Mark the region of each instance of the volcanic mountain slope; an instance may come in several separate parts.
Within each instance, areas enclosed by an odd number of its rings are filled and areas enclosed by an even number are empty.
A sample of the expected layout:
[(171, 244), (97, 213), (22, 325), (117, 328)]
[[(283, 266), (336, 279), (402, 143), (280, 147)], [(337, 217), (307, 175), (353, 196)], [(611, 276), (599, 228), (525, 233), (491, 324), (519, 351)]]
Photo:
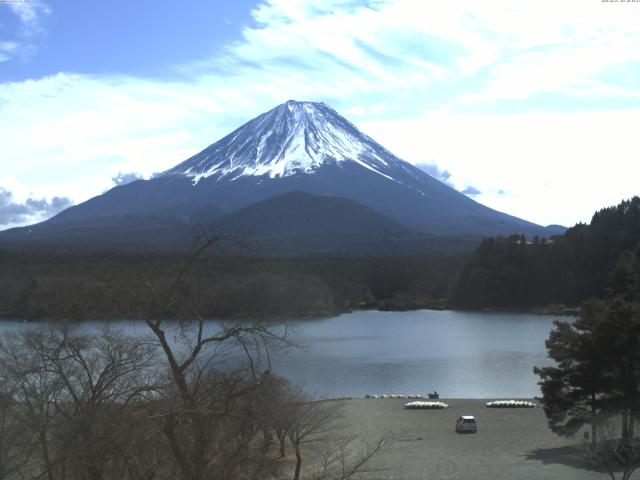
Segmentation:
[[(214, 234), (223, 233), (231, 242), (223, 241), (222, 248), (239, 255), (303, 257), (314, 256), (340, 256), (357, 257), (374, 255), (394, 257), (425, 254), (438, 255), (454, 255), (471, 251), (477, 245), (478, 237), (442, 237), (412, 231), (389, 218), (353, 200), (336, 197), (315, 195), (303, 192), (289, 192), (239, 209), (214, 219)], [(207, 225), (199, 223), (186, 223), (175, 218), (140, 215), (115, 215), (85, 221), (41, 224), (24, 229), (15, 229), (0, 233), (0, 248), (52, 251), (102, 252), (111, 250), (133, 252), (166, 252), (191, 250)], [(238, 249), (238, 240), (247, 247)]]
[(246, 234), (258, 240), (254, 245), (258, 253), (265, 252), (272, 254), (304, 256), (333, 254), (355, 256), (377, 253), (392, 256), (417, 252), (456, 252), (460, 250), (460, 245), (445, 248), (440, 244), (433, 242), (429, 235), (419, 235), (387, 217), (353, 200), (337, 197), (320, 196), (302, 192), (289, 192), (242, 208), (216, 220), (217, 226), (232, 236)]
[[(185, 224), (210, 223), (224, 215), (264, 200), (291, 192), (304, 192), (325, 197), (339, 197), (355, 201), (412, 231), (441, 235), (464, 235), (483, 236), (518, 233), (545, 236), (555, 232), (518, 218), (487, 208), (431, 177), (421, 170), (395, 156), (323, 103), (289, 101), (250, 121), (201, 152), (150, 180), (136, 182), (115, 188), (82, 204), (68, 209), (44, 223), (12, 232), (12, 237), (28, 239), (28, 230), (46, 238), (47, 232), (57, 237), (63, 234), (66, 225), (87, 224), (101, 218), (128, 218), (139, 216), (146, 219), (171, 219)], [(331, 222), (330, 218), (316, 218), (316, 222)]]
[(367, 207), (352, 200), (336, 197), (324, 197), (301, 192), (291, 192), (257, 202), (217, 219), (216, 224), (228, 231), (245, 232), (259, 236), (288, 236), (292, 235), (327, 236), (404, 236), (414, 233), (402, 225)]

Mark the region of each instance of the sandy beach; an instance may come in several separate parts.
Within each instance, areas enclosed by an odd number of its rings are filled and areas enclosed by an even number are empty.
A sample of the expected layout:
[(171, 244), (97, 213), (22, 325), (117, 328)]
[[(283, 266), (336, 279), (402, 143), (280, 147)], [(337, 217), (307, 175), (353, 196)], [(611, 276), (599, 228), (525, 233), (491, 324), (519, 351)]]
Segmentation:
[[(367, 475), (370, 480), (462, 479), (493, 480), (535, 479), (542, 480), (586, 480), (607, 478), (603, 472), (594, 472), (580, 457), (575, 448), (582, 440), (560, 438), (549, 430), (542, 408), (518, 409), (493, 409), (484, 407), (487, 400), (453, 399), (441, 399), (451, 406), (444, 410), (406, 410), (402, 405), (410, 400), (394, 399), (355, 399), (338, 402), (343, 404), (345, 428), (355, 433), (372, 437), (387, 430), (403, 431), (388, 447), (375, 458), (375, 465), (384, 469)], [(474, 434), (458, 434), (454, 432), (455, 420), (459, 415), (475, 415), (478, 422), (478, 432)]]

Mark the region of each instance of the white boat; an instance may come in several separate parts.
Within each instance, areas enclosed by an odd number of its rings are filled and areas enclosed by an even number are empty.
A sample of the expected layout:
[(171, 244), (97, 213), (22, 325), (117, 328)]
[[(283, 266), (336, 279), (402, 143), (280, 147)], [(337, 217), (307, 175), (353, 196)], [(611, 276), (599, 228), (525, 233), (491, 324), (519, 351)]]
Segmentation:
[(449, 405), (443, 402), (421, 401), (415, 401), (404, 404), (404, 409), (445, 409), (449, 407)]
[(486, 407), (491, 408), (533, 408), (537, 406), (537, 404), (533, 402), (522, 400), (497, 400), (495, 401), (486, 402)]

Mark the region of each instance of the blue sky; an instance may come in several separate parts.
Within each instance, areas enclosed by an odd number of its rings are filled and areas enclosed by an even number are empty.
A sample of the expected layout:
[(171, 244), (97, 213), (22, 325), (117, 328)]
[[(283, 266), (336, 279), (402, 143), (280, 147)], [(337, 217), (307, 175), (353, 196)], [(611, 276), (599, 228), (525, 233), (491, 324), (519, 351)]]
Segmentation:
[[(2, 34), (21, 46), (0, 72), (0, 81), (18, 81), (66, 72), (100, 75), (125, 73), (129, 75), (162, 79), (175, 74), (174, 67), (190, 60), (209, 57), (230, 42), (240, 40), (243, 27), (251, 24), (251, 10), (255, 5), (255, 1), (237, 0), (230, 2), (194, 2), (195, 6), (187, 7), (180, 2), (141, 0), (133, 2), (84, 2), (76, 0), (61, 0), (46, 3), (30, 1), (23, 4), (5, 5), (0, 10), (0, 22)], [(15, 8), (25, 8), (32, 11), (35, 18), (30, 21), (22, 20)]]
[(293, 0), (156, 2), (87, 2), (63, 0), (0, 1), (0, 229), (44, 219), (63, 207), (97, 195), (133, 173), (146, 177), (175, 165), (256, 115), (288, 99), (325, 101), (401, 158), (424, 167), (459, 190), (492, 207), (542, 224), (587, 222), (594, 211), (639, 193), (637, 179), (640, 172), (637, 142), (640, 109), (640, 3), (611, 3), (598, 0), (510, 0), (444, 2), (429, 0)]

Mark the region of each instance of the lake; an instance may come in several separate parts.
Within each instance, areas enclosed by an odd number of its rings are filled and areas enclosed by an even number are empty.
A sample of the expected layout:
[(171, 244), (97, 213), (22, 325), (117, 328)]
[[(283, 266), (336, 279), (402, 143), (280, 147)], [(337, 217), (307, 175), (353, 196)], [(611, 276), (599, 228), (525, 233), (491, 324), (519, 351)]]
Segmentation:
[[(544, 343), (552, 326), (553, 318), (526, 314), (420, 310), (404, 312), (359, 311), (326, 319), (296, 321), (291, 324), (297, 343), (306, 345), (305, 349), (295, 349), (273, 355), (273, 370), (304, 386), (307, 391), (316, 397), (337, 396), (363, 396), (367, 394), (426, 394), (436, 389), (443, 398), (530, 398), (540, 394), (532, 368), (552, 363), (547, 357)], [(142, 322), (114, 322), (119, 327), (138, 335), (147, 331)], [(0, 331), (20, 330), (34, 325), (3, 321), (0, 325)], [(102, 322), (86, 322), (83, 328), (98, 329)]]
[(525, 314), (420, 310), (403, 312), (360, 311), (322, 320), (295, 323), (299, 337), (309, 348), (304, 352), (294, 351), (274, 359), (274, 370), (299, 383), (318, 396), (337, 395), (362, 396), (366, 394), (424, 394), (437, 390), (443, 398), (459, 398), (532, 397), (540, 394), (532, 367), (550, 364), (544, 344), (552, 327), (553, 317), (548, 317)]

